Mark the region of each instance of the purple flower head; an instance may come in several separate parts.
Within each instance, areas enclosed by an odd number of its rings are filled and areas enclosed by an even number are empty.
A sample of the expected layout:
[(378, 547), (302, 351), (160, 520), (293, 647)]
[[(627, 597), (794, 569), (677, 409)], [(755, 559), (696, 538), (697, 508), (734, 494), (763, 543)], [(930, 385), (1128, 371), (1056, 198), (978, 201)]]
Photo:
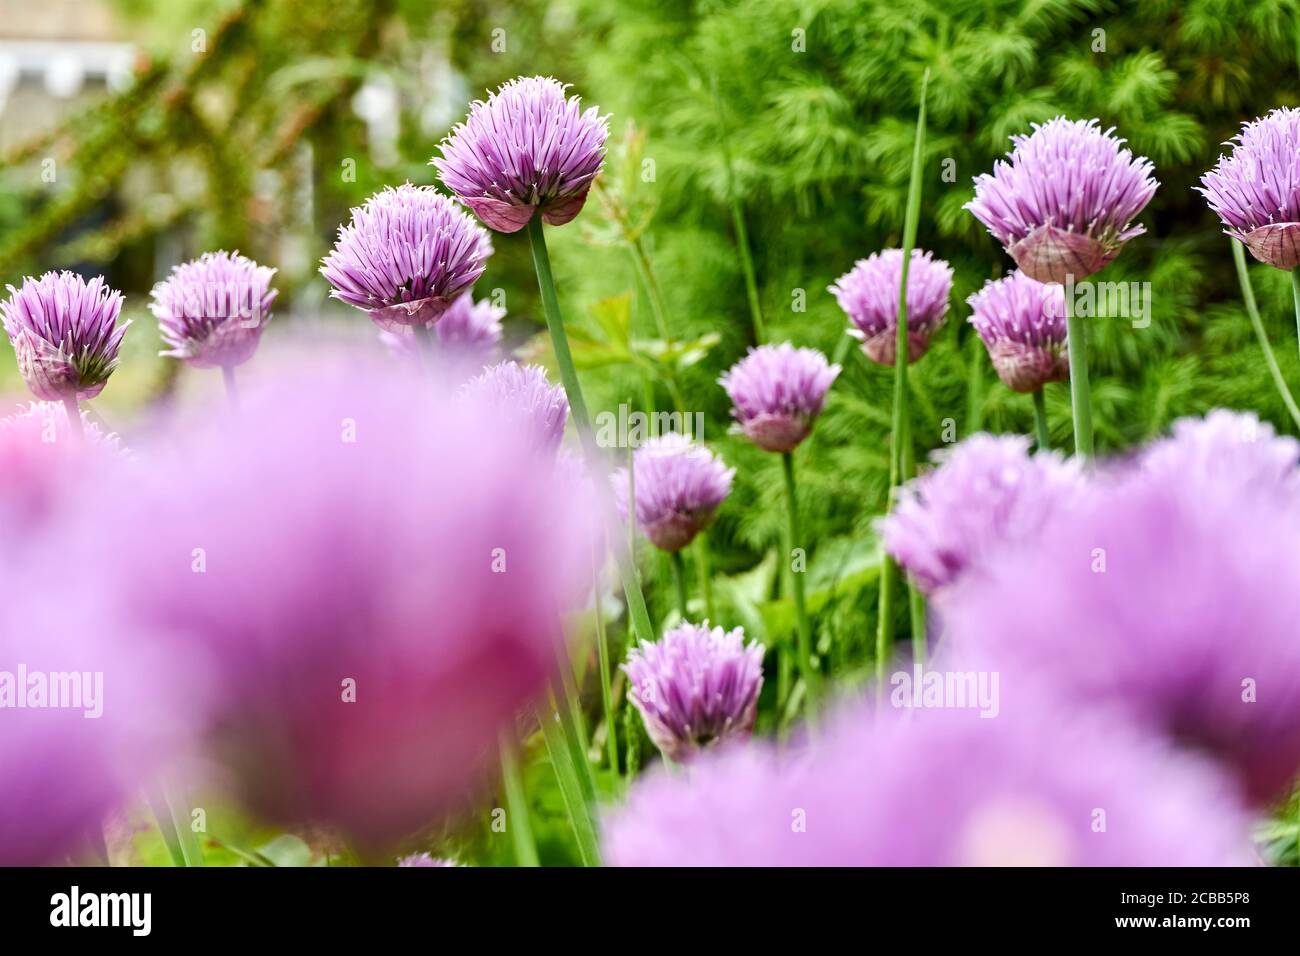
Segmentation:
[(442, 858), (434, 858), (426, 852), (412, 854), (401, 858), (397, 862), (398, 867), (455, 867), (459, 865), (452, 860)]
[(518, 422), (532, 434), (538, 445), (552, 451), (557, 449), (563, 437), (569, 406), (564, 387), (550, 383), (543, 368), (533, 365), (522, 366), (512, 360), (490, 367), (463, 387), (462, 394), (476, 401), (484, 401), (504, 417)]
[[(735, 470), (728, 468), (705, 447), (693, 444), (689, 438), (675, 433), (667, 433), (646, 442), (634, 455), (635, 480), (634, 485), (636, 520), (655, 546), (669, 552), (681, 551), (711, 522), (717, 509), (730, 492)], [(619, 469), (612, 477), (615, 504), (623, 518), (627, 518), (627, 469)]]
[(1022, 393), (1037, 392), (1048, 382), (1068, 380), (1069, 374), (1063, 286), (1053, 283), (1042, 283), (1017, 270), (1003, 278), (991, 281), (967, 300), (973, 311), (969, 321), (976, 329), (987, 349), (999, 377), (1009, 388)]
[(1182, 418), (1173, 423), (1171, 436), (1151, 443), (1137, 459), (1139, 467), (1155, 480), (1182, 482), (1194, 475), (1197, 481), (1236, 486), (1244, 493), (1300, 502), (1300, 444), (1293, 437), (1276, 435), (1271, 425), (1260, 421), (1256, 414), (1214, 409), (1203, 418)]
[[(1229, 784), (1213, 768), (1119, 725), (1065, 722), (1059, 712), (1045, 711), (1035, 718), (982, 720), (972, 710), (888, 710), (860, 707), (802, 751), (755, 745), (725, 750), (692, 763), (684, 773), (653, 772), (636, 784), (627, 802), (605, 821), (605, 860), (616, 866), (1109, 866), (1251, 865), (1249, 822)], [(1104, 811), (1105, 831), (1097, 830), (1098, 808)]]
[(1244, 125), (1232, 144), (1231, 152), (1221, 157), (1213, 170), (1202, 176), (1203, 187), (1197, 187), (1226, 228), (1227, 234), (1241, 240), (1258, 260), (1279, 268), (1289, 270), (1300, 264), (1300, 161), (1300, 109), (1280, 108)]
[(981, 433), (972, 436), (939, 457), (940, 466), (907, 484), (895, 509), (880, 522), (885, 548), (903, 566), (920, 589), (929, 594), (942, 591), (973, 570), (980, 570), (999, 549), (1036, 536), (1055, 513), (1073, 505), (1083, 492), (1083, 479), (1076, 465), (1051, 451), (1028, 455), (1028, 439), (1019, 435), (995, 436)]
[[(897, 345), (897, 326), (903, 258), (901, 249), (888, 249), (858, 261), (852, 270), (839, 278), (829, 289), (854, 325), (849, 334), (861, 341), (864, 353), (878, 364), (889, 366), (894, 364)], [(907, 306), (908, 362), (916, 362), (928, 349), (932, 335), (943, 324), (954, 272), (947, 262), (933, 258), (931, 253), (913, 249), (908, 272)]]
[(196, 368), (236, 367), (250, 359), (271, 316), (271, 306), (278, 293), (270, 284), (276, 270), (262, 266), (238, 253), (219, 251), (173, 267), (170, 277), (154, 286), (150, 308), (158, 320), (164, 341), (171, 349), (160, 354), (181, 359)]
[(789, 342), (753, 348), (718, 380), (733, 403), (733, 415), (744, 434), (758, 447), (771, 452), (790, 452), (810, 434), (814, 421), (823, 409), (826, 394), (840, 371), (840, 366), (829, 364), (822, 352), (809, 348), (796, 348)]
[(518, 77), (504, 84), (485, 101), (475, 101), (466, 120), (455, 127), (440, 146), (442, 157), (431, 160), (445, 184), (493, 230), (509, 233), (522, 229), (538, 211), (546, 223), (558, 226), (571, 221), (583, 207), (589, 188), (603, 165), (609, 123), (594, 106), (583, 111), (579, 97), (565, 95), (568, 87), (551, 77)]
[(975, 177), (975, 198), (965, 205), (1006, 249), (1023, 272), (1037, 281), (1065, 284), (1070, 277), (1079, 281), (1101, 269), (1117, 256), (1124, 243), (1145, 231), (1133, 222), (1158, 189), (1150, 160), (1135, 157), (1110, 130), (1102, 131), (1097, 120), (1073, 121), (1058, 117), (1034, 128), (1033, 134), (1012, 136), (1014, 146), (1008, 161), (996, 161), (993, 173)]
[(972, 666), (1003, 670), (1004, 710), (1017, 704), (1012, 694), (1045, 687), (1068, 708), (1110, 706), (1181, 743), (1210, 754), (1234, 771), (1251, 800), (1264, 802), (1286, 790), (1300, 770), (1300, 644), (1295, 637), (1300, 614), (1300, 517), (1291, 470), (1268, 486), (1258, 449), (1247, 453), (1220, 445), (1221, 460), (1212, 465), (1201, 444), (1212, 427), (1189, 428), (1070, 510), (1060, 510), (1036, 537), (1006, 550), (986, 566), (981, 588), (963, 588), (951, 605), (952, 644)]
[(118, 364), (121, 341), (130, 322), (117, 324), (122, 304), (122, 294), (107, 287), (101, 276), (88, 281), (72, 272), (49, 272), (36, 279), (27, 276), (18, 290), (9, 285), (10, 299), (0, 304), (4, 327), (15, 350), (20, 373), (35, 398), (54, 402), (70, 398), (88, 399), (97, 396)]
[[(496, 355), (502, 334), (501, 321), (507, 311), (488, 300), (473, 301), (471, 293), (466, 293), (455, 300), (434, 326), (436, 351), (433, 357), (444, 380), (460, 382), (480, 372)], [(380, 332), (383, 342), (403, 356), (420, 357), (422, 348), (412, 329), (403, 328), (398, 330)]]
[(651, 739), (666, 757), (675, 761), (684, 761), (711, 745), (748, 737), (752, 730), (762, 678), (763, 645), (752, 643), (746, 645), (741, 627), (726, 633), (721, 627), (710, 628), (685, 623), (665, 633), (660, 642), (644, 642), (629, 651), (624, 669), (629, 679), (629, 700), (638, 708)]
[(369, 314), (379, 327), (391, 331), (404, 327), (436, 323), (457, 298), (468, 291), (483, 273), (492, 249), (489, 234), (451, 200), (431, 187), (418, 187), (408, 183), (373, 195), (363, 206), (353, 209), (351, 223), (340, 228), (335, 248), (324, 259), (320, 270), (333, 287), (332, 296)]
[(47, 540), (27, 545), (23, 565), (5, 568), (6, 596), (0, 611), (0, 772), (0, 866), (61, 865), (71, 856), (89, 858), (88, 835), (101, 829), (107, 813), (137, 798), (154, 774), (182, 755), (201, 697), (188, 678), (203, 666), (200, 654), (172, 653), (152, 635), (115, 627), (100, 591), (108, 566), (78, 577), (71, 592), (62, 572), (68, 565), (68, 550), (79, 537), (91, 532), (86, 525), (69, 523)]
[[(341, 371), (284, 373), (266, 390), (246, 393), (239, 430), (217, 421), (153, 442), (153, 467), (112, 521), (119, 531), (110, 537), (122, 615), (136, 631), (165, 633), (210, 657), (206, 671), (218, 693), (210, 723), (210, 747), (228, 788), (262, 816), (281, 823), (310, 821), (338, 828), (365, 846), (382, 849), (467, 807), (491, 782), (500, 733), (553, 679), (567, 598), (590, 584), (591, 558), (587, 511), (534, 438), (482, 402), (436, 393), (420, 370), (354, 359)], [(105, 490), (111, 502), (123, 497), (119, 487)]]

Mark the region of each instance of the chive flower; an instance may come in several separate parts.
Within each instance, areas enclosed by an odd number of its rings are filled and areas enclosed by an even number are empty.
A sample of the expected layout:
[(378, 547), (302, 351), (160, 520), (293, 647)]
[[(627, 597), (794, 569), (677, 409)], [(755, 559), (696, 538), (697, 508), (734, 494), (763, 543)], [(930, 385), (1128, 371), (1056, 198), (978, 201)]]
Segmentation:
[(987, 282), (981, 290), (966, 299), (972, 310), (969, 321), (974, 326), (986, 348), (999, 378), (1012, 390), (1023, 393), (1036, 392), (1049, 382), (1068, 380), (1069, 373), (1064, 287), (1054, 283), (1041, 283), (1018, 270), (1005, 277)]
[(554, 452), (562, 440), (569, 410), (569, 403), (563, 386), (551, 384), (544, 369), (535, 365), (520, 365), (512, 360), (488, 368), (480, 375), (464, 385), (460, 394), (473, 400), (484, 402), (506, 418), (520, 422), (541, 446)]
[[(712, 521), (718, 508), (730, 492), (735, 470), (727, 467), (708, 449), (677, 433), (668, 433), (651, 439), (635, 452), (633, 458), (636, 521), (654, 545), (664, 551), (675, 552), (682, 550)], [(616, 470), (611, 479), (616, 507), (623, 518), (627, 519), (627, 468)]]
[(44, 401), (59, 401), (94, 398), (101, 392), (118, 363), (121, 341), (130, 322), (118, 323), (123, 300), (122, 294), (109, 288), (102, 277), (87, 279), (68, 271), (24, 278), (20, 288), (7, 287), (11, 296), (0, 305), (4, 328), (15, 350), (19, 370), (32, 395)]
[(237, 252), (218, 251), (203, 254), (197, 259), (175, 266), (168, 278), (154, 286), (150, 307), (159, 324), (163, 340), (171, 349), (160, 354), (181, 359), (196, 369), (233, 368), (249, 360), (256, 349), (264, 328), (271, 317), (271, 306), (278, 293), (270, 284), (276, 270), (262, 266)]
[(603, 166), (609, 124), (596, 107), (583, 110), (579, 97), (567, 95), (568, 86), (550, 77), (518, 77), (504, 84), (485, 101), (475, 101), (466, 120), (455, 127), (440, 145), (441, 157), (432, 160), (444, 184), (491, 229), (509, 234), (523, 229), (537, 212), (549, 225), (562, 225), (572, 220), (582, 209), (592, 183)]
[[(839, 278), (829, 289), (854, 325), (848, 333), (861, 342), (864, 353), (873, 361), (886, 366), (894, 365), (897, 343), (897, 327), (903, 259), (901, 249), (888, 249), (858, 261), (852, 270)], [(954, 272), (947, 262), (934, 258), (930, 253), (913, 249), (909, 266), (907, 300), (908, 364), (917, 361), (928, 350), (932, 336), (944, 321)]]
[(815, 420), (823, 409), (826, 395), (841, 370), (839, 365), (830, 364), (821, 352), (810, 348), (797, 348), (788, 342), (777, 345), (766, 345), (750, 349), (747, 355), (720, 377), (719, 382), (732, 401), (734, 417), (740, 430), (759, 448), (772, 452), (791, 452), (810, 434)]
[(1024, 273), (1037, 281), (1063, 283), (1081, 280), (1100, 270), (1116, 257), (1125, 243), (1146, 231), (1133, 221), (1151, 200), (1158, 186), (1150, 160), (1135, 157), (1111, 129), (1102, 131), (1097, 120), (1071, 121), (1062, 116), (1034, 126), (1032, 134), (1013, 136), (1009, 161), (996, 161), (993, 172), (975, 177), (975, 198), (964, 205), (1004, 247)]
[(660, 642), (643, 642), (630, 650), (623, 668), (629, 680), (629, 700), (639, 711), (652, 741), (668, 759), (680, 762), (691, 758), (700, 750), (725, 742), (748, 738), (755, 720), (758, 696), (762, 685), (763, 645), (745, 642), (741, 627), (728, 632), (719, 627), (710, 627), (684, 624), (666, 632)]
[(322, 261), (321, 272), (333, 287), (332, 296), (369, 314), (378, 327), (392, 332), (409, 326), (427, 326), (437, 322), (459, 296), (467, 292), (483, 273), (492, 249), (489, 235), (452, 200), (432, 188), (405, 184), (376, 193), (362, 206), (353, 209), (350, 223), (340, 227), (335, 247)]
[(1300, 110), (1280, 107), (1260, 118), (1244, 124), (1240, 133), (1232, 139), (1230, 152), (1220, 157), (1214, 169), (1204, 175), (1199, 190), (1225, 226), (1226, 233), (1242, 242), (1256, 259), (1281, 269), (1291, 270), (1300, 264), (1300, 169), (1296, 159), (1300, 151)]

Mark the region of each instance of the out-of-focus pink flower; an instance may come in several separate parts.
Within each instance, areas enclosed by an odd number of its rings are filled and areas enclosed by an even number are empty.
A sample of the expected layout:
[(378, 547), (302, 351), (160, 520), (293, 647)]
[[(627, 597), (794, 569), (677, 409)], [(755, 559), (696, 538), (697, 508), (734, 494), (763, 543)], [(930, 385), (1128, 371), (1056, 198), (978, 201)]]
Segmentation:
[(692, 762), (684, 773), (653, 773), (636, 784), (627, 802), (605, 822), (605, 859), (614, 866), (1116, 866), (1248, 865), (1253, 862), (1247, 819), (1231, 785), (1209, 765), (1137, 735), (1124, 723), (1070, 720), (1068, 714), (1052, 711), (986, 720), (969, 710), (890, 710), (878, 715), (874, 707), (856, 707), (805, 749), (779, 753), (766, 745), (726, 749)]
[(486, 403), (440, 394), (417, 369), (355, 361), (340, 374), (278, 374), (269, 390), (246, 393), (238, 430), (220, 421), (155, 444), (150, 480), (121, 513), (113, 553), (122, 592), (122, 614), (140, 631), (162, 631), (212, 657), (206, 672), (219, 693), (211, 723), (211, 745), (232, 787), (251, 807), (275, 821), (313, 821), (338, 827), (363, 844), (379, 847), (467, 807), (491, 777), (500, 730), (543, 689), (554, 673), (566, 602), (588, 584), (591, 565), (589, 519), (549, 453), (513, 418)]
[[(434, 326), (435, 353), (430, 358), (436, 363), (439, 377), (450, 383), (458, 383), (480, 373), (496, 356), (502, 333), (501, 321), (507, 311), (488, 300), (473, 301), (471, 293), (466, 293), (455, 300)], [(423, 360), (422, 346), (412, 329), (379, 332), (381, 340), (399, 354)]]
[(461, 394), (472, 402), (488, 405), (500, 415), (515, 422), (534, 439), (538, 446), (552, 451), (556, 450), (562, 440), (569, 410), (568, 398), (562, 385), (551, 385), (543, 368), (533, 365), (522, 366), (509, 360), (489, 368), (462, 388)]

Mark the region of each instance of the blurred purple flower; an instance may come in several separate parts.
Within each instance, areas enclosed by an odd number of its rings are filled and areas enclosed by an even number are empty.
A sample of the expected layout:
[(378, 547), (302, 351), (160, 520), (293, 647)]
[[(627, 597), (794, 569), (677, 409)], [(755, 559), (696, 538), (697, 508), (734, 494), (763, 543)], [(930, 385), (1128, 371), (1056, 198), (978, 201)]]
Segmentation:
[(982, 570), (992, 553), (1008, 545), (1036, 537), (1053, 514), (1073, 506), (1084, 492), (1084, 480), (1075, 460), (1067, 461), (1053, 451), (1029, 455), (1029, 440), (1023, 436), (976, 434), (936, 457), (939, 466), (905, 485), (896, 508), (879, 522), (885, 549), (902, 565), (919, 588), (929, 595), (947, 588), (971, 570)]
[(20, 290), (8, 285), (11, 298), (0, 304), (4, 327), (15, 350), (19, 371), (33, 395), (42, 400), (88, 399), (97, 396), (118, 364), (121, 341), (130, 322), (117, 324), (122, 304), (122, 294), (107, 287), (102, 276), (88, 281), (76, 274), (48, 272), (37, 279), (25, 277)]
[(166, 763), (181, 756), (202, 697), (189, 678), (204, 665), (201, 653), (171, 653), (150, 634), (115, 628), (101, 592), (105, 567), (77, 579), (72, 591), (61, 573), (71, 544), (94, 529), (68, 523), (60, 535), (25, 547), (23, 567), (5, 568), (6, 594), (0, 605), (0, 768), (0, 866), (62, 865), (72, 856), (84, 862), (90, 859), (91, 834), (98, 834), (107, 813), (134, 799)]
[(1300, 162), (1300, 110), (1283, 107), (1245, 124), (1234, 140), (1230, 153), (1221, 157), (1213, 170), (1202, 176), (1203, 187), (1197, 187), (1226, 228), (1227, 234), (1242, 241), (1258, 260), (1287, 271), (1300, 264)]
[(1192, 478), (1202, 482), (1235, 487), (1245, 494), (1270, 496), (1276, 499), (1300, 503), (1300, 442), (1289, 436), (1278, 436), (1270, 424), (1260, 420), (1255, 414), (1215, 408), (1203, 418), (1187, 417), (1174, 422), (1171, 436), (1152, 442), (1137, 456), (1137, 464), (1151, 479), (1178, 483)]
[(480, 375), (464, 385), (461, 394), (473, 400), (486, 403), (504, 417), (517, 421), (532, 435), (539, 446), (554, 451), (562, 441), (569, 408), (564, 386), (551, 384), (543, 367), (532, 365), (522, 366), (511, 360), (488, 368)]
[(880, 716), (874, 706), (856, 708), (803, 751), (779, 752), (765, 745), (730, 749), (692, 763), (685, 773), (653, 772), (635, 785), (627, 802), (605, 821), (605, 858), (616, 866), (1114, 866), (1251, 865), (1249, 823), (1228, 782), (1208, 765), (1133, 734), (1127, 726), (1062, 721), (1060, 713), (988, 720), (964, 710), (887, 710)]
[(1150, 160), (1135, 157), (1110, 130), (1102, 131), (1097, 120), (1071, 121), (1059, 116), (1041, 125), (1034, 124), (1034, 133), (1014, 136), (1010, 162), (996, 161), (993, 173), (975, 177), (975, 198), (965, 205), (1006, 249), (1024, 273), (1041, 282), (1066, 283), (1070, 277), (1079, 282), (1115, 259), (1124, 243), (1146, 231), (1132, 222), (1148, 203), (1158, 187)]
[[(901, 249), (888, 249), (858, 261), (852, 270), (839, 278), (829, 289), (854, 326), (848, 333), (861, 341), (864, 353), (878, 364), (889, 366), (894, 364), (897, 345), (897, 325), (903, 258)], [(913, 249), (909, 268), (907, 303), (908, 363), (915, 362), (927, 352), (933, 334), (943, 324), (954, 272), (947, 262), (933, 258), (931, 253)]]
[(733, 415), (744, 434), (761, 449), (773, 452), (790, 452), (810, 434), (814, 421), (823, 409), (826, 394), (840, 371), (840, 366), (829, 364), (822, 352), (809, 348), (797, 348), (787, 342), (779, 345), (766, 345), (750, 349), (747, 355), (728, 370), (718, 381), (733, 403)]
[(1234, 770), (1251, 799), (1262, 803), (1284, 792), (1300, 770), (1300, 642), (1295, 637), (1300, 614), (1300, 501), (1295, 494), (1294, 443), (1280, 440), (1271, 448), (1247, 445), (1221, 428), (1224, 418), (1197, 427), (1185, 422), (1175, 436), (1072, 509), (1058, 511), (1038, 535), (1004, 551), (986, 566), (981, 588), (964, 588), (950, 605), (953, 645), (972, 666), (1007, 671), (1003, 687), (1045, 687), (1068, 707), (1115, 706), (1179, 742), (1211, 754)]
[(271, 314), (271, 306), (278, 293), (270, 284), (276, 271), (239, 254), (218, 251), (175, 266), (167, 279), (154, 286), (150, 308), (159, 322), (163, 339), (171, 349), (160, 354), (181, 359), (196, 368), (233, 368), (251, 359)]
[(434, 858), (426, 852), (412, 854), (401, 858), (397, 862), (398, 867), (456, 867), (457, 865), (454, 861), (442, 858)]
[[(479, 373), (496, 355), (502, 334), (501, 321), (507, 311), (488, 300), (473, 301), (472, 294), (467, 292), (455, 300), (434, 326), (434, 338), (437, 348), (433, 357), (441, 377), (448, 382), (459, 383)], [(400, 354), (420, 359), (422, 346), (411, 329), (403, 328), (393, 331), (380, 332), (380, 340)]]
[(417, 187), (408, 183), (373, 195), (363, 206), (352, 209), (352, 222), (340, 228), (335, 248), (324, 259), (320, 270), (333, 287), (332, 296), (369, 314), (379, 327), (393, 332), (404, 327), (434, 324), (461, 294), (467, 293), (483, 272), (492, 248), (489, 234), (451, 200), (431, 187)]
[(609, 125), (596, 106), (583, 111), (578, 96), (566, 96), (567, 86), (550, 77), (518, 77), (504, 84), (485, 101), (475, 101), (466, 120), (455, 127), (439, 146), (443, 157), (432, 160), (444, 184), (490, 228), (507, 234), (521, 230), (538, 211), (546, 223), (559, 226), (571, 221), (583, 207), (591, 184), (602, 168)]
[[(705, 528), (712, 522), (715, 512), (730, 492), (735, 470), (728, 468), (705, 447), (693, 444), (689, 438), (676, 433), (668, 433), (648, 440), (634, 455), (635, 479), (633, 483), (637, 523), (656, 547), (671, 552), (681, 551)], [(628, 475), (626, 468), (617, 470), (612, 477), (615, 504), (622, 518), (627, 519), (628, 504), (627, 499)]]
[(1000, 279), (987, 282), (981, 290), (966, 299), (973, 311), (969, 321), (976, 329), (988, 351), (998, 376), (1012, 390), (1024, 393), (1036, 392), (1049, 382), (1069, 380), (1067, 337), (1063, 286), (1053, 283), (1042, 283), (1017, 270)]
[(745, 644), (741, 627), (726, 633), (721, 627), (710, 628), (685, 623), (665, 633), (658, 643), (644, 642), (629, 650), (623, 669), (628, 677), (628, 697), (640, 713), (653, 742), (667, 758), (680, 762), (691, 758), (700, 750), (721, 743), (748, 738), (753, 727), (762, 679), (763, 646), (755, 643)]
[[(164, 631), (212, 656), (206, 672), (220, 695), (211, 724), (211, 748), (233, 788), (252, 809), (279, 823), (310, 821), (337, 827), (363, 845), (380, 848), (463, 809), (491, 782), (500, 731), (553, 679), (567, 598), (590, 585), (590, 520), (560, 471), (525, 429), (478, 401), (439, 394), (420, 371), (386, 363), (373, 367), (354, 358), (341, 372), (281, 374), (267, 391), (247, 393), (239, 431), (218, 420), (154, 444), (155, 465), (114, 517), (111, 549), (123, 615), (137, 631)], [(122, 489), (104, 492), (115, 503)]]

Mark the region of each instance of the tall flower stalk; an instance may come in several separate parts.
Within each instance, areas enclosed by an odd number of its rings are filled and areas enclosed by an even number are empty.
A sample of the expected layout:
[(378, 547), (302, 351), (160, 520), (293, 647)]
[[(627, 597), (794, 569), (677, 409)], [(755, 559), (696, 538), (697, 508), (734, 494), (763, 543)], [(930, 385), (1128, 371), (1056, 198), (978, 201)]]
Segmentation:
[(1248, 271), (1243, 244), (1240, 239), (1232, 238), (1231, 242), (1235, 264), (1245, 306), (1253, 328), (1260, 344), (1273, 381), (1296, 426), (1300, 430), (1300, 410), (1283, 376), (1260, 316)]
[[(893, 401), (890, 442), (890, 481), (888, 508), (892, 510), (903, 477), (904, 441), (911, 441), (906, 426), (908, 411), (908, 387), (907, 376), (909, 349), (908, 326), (908, 278), (917, 235), (922, 188), (921, 175), (926, 129), (926, 116), (929, 76), (928, 68), (922, 79), (904, 224), (895, 347)], [(883, 679), (893, 647), (893, 601), (898, 575), (897, 566), (888, 553), (882, 550), (876, 650), (876, 674), (878, 679)]]
[(508, 818), (508, 826), (511, 833), (517, 865), (523, 867), (536, 867), (540, 865), (528, 808), (517, 759), (514, 752), (515, 742), (508, 733), (503, 732), (500, 739), (500, 758), (503, 788)]

